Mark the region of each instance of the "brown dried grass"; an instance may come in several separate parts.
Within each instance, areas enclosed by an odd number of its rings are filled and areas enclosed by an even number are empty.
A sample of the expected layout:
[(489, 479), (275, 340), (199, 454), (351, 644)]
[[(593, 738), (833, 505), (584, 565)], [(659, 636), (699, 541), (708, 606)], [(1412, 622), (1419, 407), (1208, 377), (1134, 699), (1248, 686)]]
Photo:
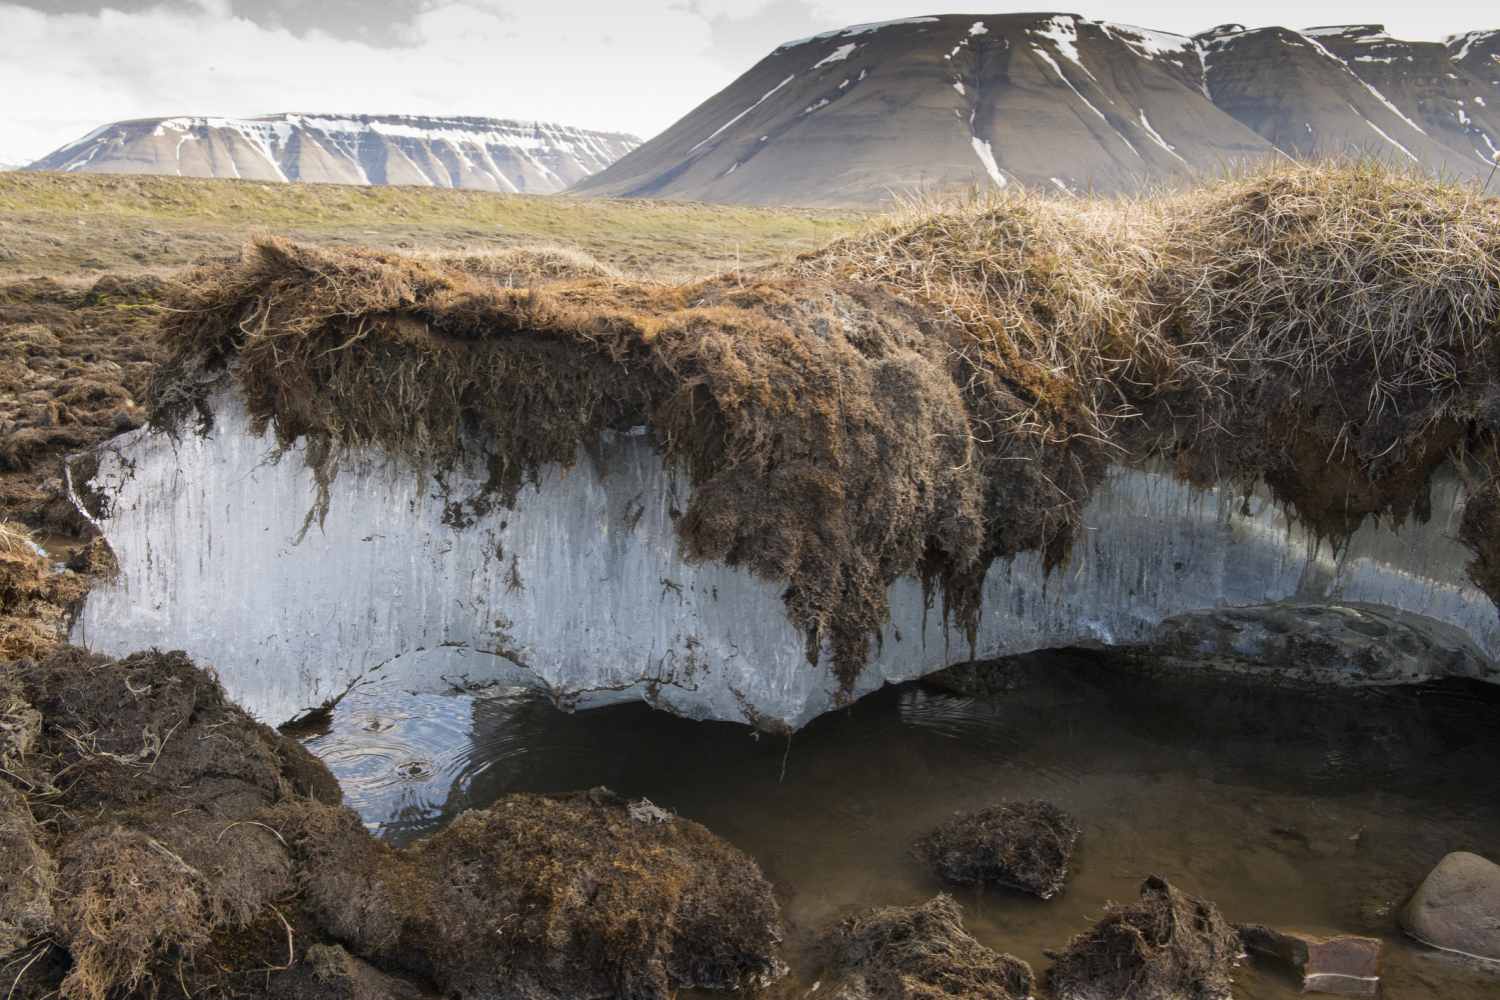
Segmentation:
[(1056, 958), (1047, 978), (1051, 991), (1060, 1000), (1230, 1000), (1232, 970), (1241, 956), (1240, 937), (1212, 903), (1186, 894), (1155, 875), (1143, 882), (1137, 902), (1113, 905), (1091, 930), (1074, 938)]
[(158, 422), (177, 425), (231, 367), (253, 414), (288, 444), (302, 438), (325, 485), (344, 449), (375, 445), (429, 471), (485, 455), (492, 494), (505, 503), (547, 462), (568, 464), (605, 429), (649, 424), (666, 457), (690, 471), (696, 489), (679, 531), (687, 555), (741, 564), (787, 585), (788, 617), (807, 634), (810, 658), (826, 647), (841, 678), (852, 683), (887, 615), (886, 587), (902, 574), (942, 587), (946, 610), (965, 629), (977, 624), (980, 582), (992, 560), (1037, 550), (1050, 567), (1065, 558), (1083, 504), (1109, 464), (1166, 460), (1190, 483), (1264, 481), (1320, 534), (1339, 540), (1367, 517), (1425, 516), (1431, 473), (1443, 462), (1463, 463), (1481, 500), (1463, 534), (1479, 556), (1474, 578), (1500, 595), (1482, 515), (1495, 488), (1486, 471), (1500, 414), (1494, 335), (1500, 325), (1500, 202), (1465, 188), (1362, 163), (1275, 167), (1178, 194), (1132, 200), (1062, 201), (1010, 190), (958, 208), (916, 207), (819, 251), (770, 269), (678, 285), (624, 281), (576, 262), (512, 261), (493, 269), (373, 253), (321, 251), (270, 240), (193, 277), (165, 328), (171, 354), (151, 393)]
[(963, 927), (961, 907), (948, 895), (939, 895), (922, 905), (907, 907), (882, 907), (860, 912), (840, 922), (828, 932), (822, 945), (829, 955), (827, 974), (832, 979), (830, 995), (836, 1000), (1022, 1000), (1033, 995), (1033, 974), (1027, 963), (979, 944)]

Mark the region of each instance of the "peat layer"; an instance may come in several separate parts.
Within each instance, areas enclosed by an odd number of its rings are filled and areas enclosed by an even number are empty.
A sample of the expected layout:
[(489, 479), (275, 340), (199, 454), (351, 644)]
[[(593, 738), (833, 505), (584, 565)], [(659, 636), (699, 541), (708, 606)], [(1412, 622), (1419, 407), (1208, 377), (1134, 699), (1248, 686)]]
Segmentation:
[(227, 377), (284, 445), (305, 438), (308, 458), (326, 485), (346, 449), (372, 445), (435, 474), (465, 454), (486, 456), (492, 475), (481, 496), (451, 498), (459, 510), (509, 503), (545, 463), (569, 464), (606, 429), (647, 425), (666, 458), (688, 472), (695, 490), (676, 527), (686, 556), (741, 565), (784, 586), (789, 619), (806, 634), (810, 659), (826, 649), (846, 683), (858, 674), (886, 617), (888, 584), (909, 574), (942, 591), (945, 612), (971, 631), (979, 616), (979, 584), (992, 561), (1034, 549), (1053, 565), (1066, 558), (1081, 505), (1110, 463), (1165, 462), (1192, 484), (1265, 482), (1307, 524), (1336, 545), (1366, 518), (1426, 517), (1433, 470), (1453, 462), (1471, 490), (1460, 535), (1476, 555), (1469, 572), (1491, 598), (1500, 597), (1500, 500), (1493, 475), (1500, 418), (1500, 201), (1465, 188), (1365, 165), (1289, 166), (1154, 200), (1090, 201), (1003, 193), (979, 206), (897, 218), (778, 267), (673, 285), (622, 280), (580, 260), (510, 287), (450, 264), (380, 253), (321, 250), (270, 240), (192, 274), (163, 322), (168, 354), (149, 391), (154, 421), (174, 430), (208, 418), (206, 396)]
[(17, 1000), (103, 1000), (107, 997), (481, 997), (547, 1000), (603, 995), (664, 1000), (681, 988), (737, 988), (778, 976), (779, 909), (756, 863), (699, 826), (643, 802), (629, 803), (603, 790), (562, 796), (510, 795), (407, 849), (395, 849), (371, 837), (324, 766), (294, 741), (252, 720), (227, 700), (217, 681), (178, 653), (143, 652), (116, 662), (66, 646), (43, 661), (25, 660), (0, 672), (0, 995)]

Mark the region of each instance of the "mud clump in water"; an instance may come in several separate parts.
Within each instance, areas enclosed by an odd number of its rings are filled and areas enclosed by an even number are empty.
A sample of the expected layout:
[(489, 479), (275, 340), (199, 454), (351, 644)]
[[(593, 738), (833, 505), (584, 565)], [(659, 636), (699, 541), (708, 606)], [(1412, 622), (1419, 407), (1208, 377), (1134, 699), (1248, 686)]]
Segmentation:
[(429, 475), (473, 457), (487, 460), (491, 480), (470, 505), (510, 504), (546, 464), (569, 465), (605, 431), (648, 426), (665, 458), (688, 474), (694, 491), (675, 527), (687, 557), (736, 565), (784, 586), (784, 604), (814, 663), (826, 659), (850, 694), (889, 618), (888, 587), (905, 575), (942, 590), (945, 620), (975, 638), (984, 579), (993, 561), (1035, 551), (1049, 570), (1067, 558), (1085, 502), (1111, 466), (1165, 462), (1187, 483), (1247, 488), (1262, 480), (1313, 532), (1337, 544), (1370, 517), (1427, 518), (1434, 471), (1454, 461), (1476, 495), (1458, 535), (1476, 552), (1475, 583), (1500, 600), (1497, 480), (1475, 455), (1498, 465), (1500, 371), (1493, 342), (1500, 315), (1500, 204), (1465, 189), (1363, 165), (1281, 166), (1146, 203), (1059, 202), (1013, 191), (971, 209), (899, 217), (778, 267), (667, 286), (564, 265), (546, 286), (502, 288), (477, 270), (376, 252), (318, 249), (272, 240), (187, 276), (162, 321), (168, 357), (151, 380), (152, 424), (172, 431), (208, 413), (214, 387), (232, 380), (259, 427), (273, 429), (283, 446), (302, 440), (322, 494), (309, 519), (328, 514), (328, 487), (344, 452), (373, 446)]
[(119, 995), (393, 998), (445, 995), (536, 998), (612, 995), (663, 999), (680, 987), (744, 987), (776, 976), (780, 921), (772, 891), (753, 862), (696, 824), (638, 809), (605, 791), (557, 797), (514, 796), (400, 851), (372, 839), (324, 766), (293, 741), (258, 723), (228, 701), (218, 683), (181, 653), (143, 652), (118, 662), (66, 647), (45, 660), (0, 666), (0, 877), (0, 997), (99, 1000)]
[(944, 880), (959, 885), (990, 885), (1014, 888), (1048, 899), (1062, 889), (1080, 830), (1074, 818), (1050, 802), (1041, 801), (1005, 802), (976, 812), (958, 815), (917, 841), (912, 851)]
[(1089, 931), (1074, 938), (1056, 960), (1048, 975), (1049, 986), (1058, 1000), (1116, 1000), (1125, 996), (1137, 1000), (1227, 1000), (1231, 995), (1231, 972), (1241, 955), (1240, 936), (1211, 903), (1182, 892), (1155, 875), (1143, 883), (1138, 902), (1112, 905), (1103, 918)]
[(923, 1000), (927, 998), (951, 998), (955, 1000), (1020, 1000), (1031, 996), (1035, 979), (1027, 963), (979, 944), (963, 927), (961, 907), (945, 893), (920, 906), (876, 908), (845, 919), (829, 932), (824, 943), (829, 975), (836, 979), (831, 1000)]
[(780, 915), (770, 887), (754, 862), (695, 823), (679, 819), (640, 819), (619, 796), (600, 789), (561, 796), (511, 795), (484, 810), (465, 813), (443, 831), (401, 852), (358, 835), (359, 821), (351, 812), (310, 806), (290, 808), (282, 824), (303, 864), (305, 896), (316, 917), (357, 954), (384, 960), (436, 983), (447, 994), (516, 998), (565, 998), (583, 996), (668, 997), (683, 987), (733, 989), (767, 983), (782, 972), (774, 953), (780, 937)]

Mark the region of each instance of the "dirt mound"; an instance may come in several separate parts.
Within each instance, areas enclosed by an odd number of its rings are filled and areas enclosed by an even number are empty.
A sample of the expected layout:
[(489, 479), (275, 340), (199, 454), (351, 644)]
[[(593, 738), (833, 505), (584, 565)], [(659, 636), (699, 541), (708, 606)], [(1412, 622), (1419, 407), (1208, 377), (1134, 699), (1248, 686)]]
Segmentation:
[(247, 928), (292, 894), (292, 867), (279, 834), (256, 818), (272, 804), (313, 794), (338, 802), (337, 783), (299, 746), (255, 722), (226, 700), (216, 681), (179, 654), (145, 653), (117, 662), (67, 647), (42, 662), (22, 661), (8, 676), (40, 723), (22, 758), (20, 793), (46, 831), (44, 850), (55, 863), (54, 917), (47, 934), (66, 949), (69, 961), (59, 987), (64, 997), (100, 1000), (117, 987), (147, 990), (184, 977), (205, 986), (219, 981), (226, 966), (211, 958), (216, 933)]
[(1068, 814), (1048, 801), (1005, 802), (973, 813), (957, 815), (917, 841), (913, 850), (939, 877), (958, 885), (995, 885), (1018, 889), (1048, 899), (1062, 889), (1080, 832), (1077, 822)]
[(807, 636), (810, 659), (827, 646), (840, 678), (852, 683), (887, 617), (886, 588), (903, 574), (942, 590), (945, 613), (966, 629), (978, 622), (980, 583), (993, 560), (1035, 550), (1049, 567), (1066, 558), (1082, 506), (1110, 463), (1168, 462), (1189, 482), (1247, 484), (1261, 478), (1320, 534), (1340, 541), (1366, 517), (1426, 516), (1431, 473), (1444, 461), (1458, 462), (1476, 493), (1460, 532), (1478, 556), (1472, 575), (1493, 596), (1500, 595), (1500, 513), (1496, 344), (1500, 320), (1500, 202), (1466, 189), (1366, 165), (1285, 166), (1150, 202), (1057, 201), (1011, 192), (970, 208), (897, 217), (781, 267), (678, 285), (625, 281), (572, 265), (501, 265), (504, 284), (536, 270), (537, 284), (506, 288), (474, 276), (487, 270), (371, 252), (317, 250), (272, 240), (192, 275), (164, 322), (171, 357), (151, 387), (154, 420), (178, 428), (231, 371), (254, 416), (287, 443), (302, 438), (325, 486), (345, 449), (374, 444), (427, 473), (479, 451), (490, 463), (491, 483), (473, 505), (506, 502), (546, 463), (569, 464), (606, 429), (648, 425), (666, 458), (691, 474), (693, 495), (677, 527), (686, 554), (744, 566), (784, 585), (789, 619)]
[(1139, 901), (1129, 904), (1114, 904), (1091, 930), (1073, 939), (1048, 972), (1048, 983), (1057, 1000), (1116, 1000), (1125, 996), (1137, 1000), (1227, 1000), (1231, 995), (1231, 972), (1241, 955), (1240, 937), (1212, 904), (1182, 892), (1155, 875), (1143, 882)]
[(1026, 963), (978, 944), (963, 928), (961, 908), (950, 896), (940, 895), (920, 906), (876, 908), (845, 919), (829, 932), (824, 943), (829, 955), (827, 976), (834, 980), (831, 996), (836, 1000), (1022, 1000), (1033, 995), (1033, 974)]
[(32, 542), (29, 533), (18, 524), (0, 521), (0, 662), (45, 654), (62, 641), (70, 615), (87, 590), (89, 581), (72, 571), (56, 572), (49, 561)]
[(693, 822), (641, 812), (605, 790), (562, 796), (511, 795), (484, 810), (465, 813), (446, 829), (402, 852), (357, 836), (358, 820), (346, 811), (296, 808), (281, 823), (303, 863), (305, 896), (317, 917), (357, 955), (388, 962), (436, 982), (444, 992), (530, 1000), (584, 996), (666, 997), (687, 988), (735, 989), (767, 983), (778, 975), (779, 913), (771, 891), (755, 863)]
[(0, 672), (4, 772), (0, 777), (0, 995), (95, 1000), (117, 995), (402, 998), (456, 993), (522, 998), (616, 995), (665, 998), (681, 987), (735, 988), (767, 981), (778, 973), (779, 912), (769, 887), (753, 862), (699, 826), (600, 792), (568, 796), (513, 796), (404, 851), (373, 840), (324, 767), (295, 742), (255, 722), (227, 700), (217, 682), (180, 653), (141, 653), (117, 662), (66, 647), (44, 661), (24, 661)]

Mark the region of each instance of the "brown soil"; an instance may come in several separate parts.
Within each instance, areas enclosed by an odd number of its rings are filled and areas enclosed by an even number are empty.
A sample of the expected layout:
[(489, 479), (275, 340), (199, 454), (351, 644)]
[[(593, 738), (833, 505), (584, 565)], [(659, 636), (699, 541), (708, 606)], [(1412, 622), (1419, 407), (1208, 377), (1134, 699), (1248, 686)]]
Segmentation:
[(1113, 905), (1091, 930), (1075, 938), (1056, 959), (1048, 974), (1049, 987), (1058, 1000), (1116, 1000), (1125, 996), (1137, 1000), (1227, 1000), (1231, 995), (1231, 971), (1241, 956), (1240, 936), (1211, 903), (1186, 894), (1155, 875), (1144, 882), (1137, 903)]
[(914, 846), (914, 853), (944, 880), (959, 885), (988, 885), (1014, 888), (1048, 899), (1062, 889), (1080, 832), (1077, 821), (1052, 803), (1038, 800), (1006, 803), (956, 816), (919, 840)]
[(106, 276), (83, 284), (43, 278), (0, 284), (0, 515), (49, 531), (87, 536), (88, 526), (66, 501), (61, 458), (141, 424), (146, 414), (141, 404), (151, 370), (162, 355), (155, 334), (165, 285), (160, 278)]
[[(688, 556), (725, 561), (784, 584), (789, 619), (806, 635), (810, 659), (826, 648), (846, 686), (860, 672), (887, 617), (886, 589), (897, 576), (912, 575), (941, 590), (950, 619), (971, 630), (980, 612), (978, 586), (992, 560), (1036, 550), (1050, 567), (1066, 557), (1080, 509), (1108, 463), (1166, 459), (1190, 482), (1244, 484), (1260, 479), (1317, 532), (1338, 543), (1366, 518), (1425, 517), (1434, 468), (1459, 461), (1480, 493), (1497, 489), (1466, 461), (1491, 431), (1500, 307), (1500, 202), (1461, 188), (1364, 165), (1280, 168), (1148, 203), (1054, 201), (1023, 194), (971, 209), (893, 220), (781, 267), (676, 285), (651, 284), (568, 267), (549, 285), (500, 287), (448, 262), (262, 242), (238, 259), (195, 272), (164, 322), (170, 353), (150, 392), (155, 421), (173, 429), (192, 416), (230, 368), (255, 417), (288, 443), (302, 437), (325, 485), (346, 448), (376, 444), (424, 471), (440, 471), (478, 444), (493, 469), (488, 491), (470, 504), (505, 502), (547, 462), (567, 465), (605, 429), (648, 423), (667, 458), (690, 472), (695, 491), (677, 530)], [(1500, 597), (1486, 561), (1497, 536), (1472, 527), (1463, 534), (1479, 555), (1474, 579)]]
[[(29, 532), (14, 523), (0, 521), (0, 662), (45, 654), (61, 641), (68, 617), (86, 592), (89, 585), (87, 577), (71, 570), (56, 571), (48, 558), (38, 551), (31, 541)], [(90, 564), (103, 573), (109, 561), (95, 548), (88, 548)]]
[(826, 978), (832, 979), (832, 1000), (1025, 1000), (1033, 995), (1033, 975), (1027, 963), (981, 945), (963, 929), (961, 907), (948, 895), (939, 895), (921, 906), (876, 908), (845, 919), (828, 933), (825, 943), (829, 958)]
[(605, 994), (662, 999), (683, 987), (736, 987), (769, 980), (778, 973), (779, 914), (769, 887), (752, 861), (695, 824), (631, 805), (603, 791), (563, 797), (511, 796), (404, 851), (373, 840), (355, 813), (341, 806), (335, 780), (300, 745), (252, 720), (227, 700), (217, 682), (178, 653), (141, 653), (117, 662), (66, 647), (43, 661), (23, 661), (0, 672), (4, 772), (0, 774), (0, 840), (5, 890), (0, 893), (0, 996), (95, 1000), (117, 995), (396, 998), (463, 994), (526, 999)]

